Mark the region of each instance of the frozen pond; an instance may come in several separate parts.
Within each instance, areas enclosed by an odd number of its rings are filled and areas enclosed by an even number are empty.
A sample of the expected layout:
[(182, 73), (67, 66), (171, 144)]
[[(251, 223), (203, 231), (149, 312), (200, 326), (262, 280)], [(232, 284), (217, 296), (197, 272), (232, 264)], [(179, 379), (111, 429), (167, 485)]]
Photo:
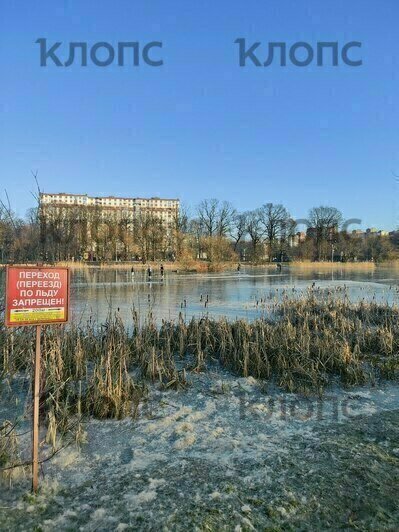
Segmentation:
[(186, 318), (196, 315), (225, 316), (251, 319), (262, 316), (267, 310), (268, 303), (284, 294), (294, 297), (300, 297), (313, 283), (322, 290), (346, 287), (350, 300), (370, 299), (375, 297), (377, 301), (396, 302), (399, 296), (399, 270), (384, 268), (367, 271), (359, 271), (341, 270), (337, 271), (297, 270), (287, 266), (282, 269), (281, 273), (269, 268), (243, 268), (240, 273), (232, 272), (201, 274), (166, 272), (163, 282), (159, 273), (155, 271), (151, 282), (147, 282), (145, 272), (138, 272), (132, 277), (130, 271), (122, 270), (87, 269), (74, 271), (72, 282), (72, 310), (75, 319), (84, 321), (91, 316), (98, 321), (103, 321), (110, 309), (117, 311), (126, 322), (130, 322), (133, 306), (142, 316), (151, 310), (157, 319), (176, 319), (181, 311)]
[(286, 295), (293, 297), (301, 297), (311, 285), (323, 291), (334, 291), (339, 287), (342, 291), (338, 296), (347, 294), (352, 301), (364, 299), (393, 303), (399, 301), (399, 269), (383, 267), (367, 270), (333, 269), (317, 268), (305, 269), (283, 266), (281, 273), (271, 268), (242, 268), (241, 272), (227, 272), (203, 274), (166, 272), (162, 281), (159, 271), (154, 271), (152, 281), (148, 282), (144, 272), (137, 271), (133, 277), (128, 269), (83, 268), (72, 271), (71, 306), (74, 320), (84, 322), (90, 318), (98, 322), (104, 322), (110, 310), (119, 314), (126, 323), (130, 323), (133, 307), (143, 316), (151, 311), (156, 319), (176, 319), (181, 312), (186, 319), (194, 315), (224, 316), (254, 319), (267, 313), (269, 303)]

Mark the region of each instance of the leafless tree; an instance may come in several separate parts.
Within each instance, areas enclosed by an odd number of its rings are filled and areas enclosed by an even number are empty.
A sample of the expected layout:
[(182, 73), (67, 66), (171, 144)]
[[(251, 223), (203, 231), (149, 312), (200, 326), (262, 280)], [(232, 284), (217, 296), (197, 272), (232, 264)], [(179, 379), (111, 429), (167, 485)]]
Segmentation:
[(200, 258), (203, 250), (202, 241), (205, 231), (202, 223), (199, 218), (190, 220), (189, 225), (189, 232), (192, 236), (194, 251), (195, 258)]
[(171, 253), (173, 258), (178, 259), (182, 256), (184, 248), (184, 244), (187, 234), (189, 231), (189, 216), (188, 209), (183, 205), (181, 205), (180, 209), (175, 212), (172, 218), (170, 230), (169, 241), (169, 249)]
[(231, 228), (230, 231), (230, 235), (233, 241), (233, 247), (234, 251), (237, 251), (237, 247), (241, 240), (244, 238), (248, 231), (248, 212), (240, 213), (235, 212), (234, 216), (232, 218)]
[(310, 233), (315, 242), (316, 254), (316, 259), (319, 260), (325, 259), (328, 255), (328, 243), (333, 244), (338, 234), (339, 228), (342, 221), (342, 213), (334, 207), (322, 206), (310, 209), (308, 217), (311, 228)]
[(230, 202), (225, 201), (220, 204), (217, 213), (217, 235), (220, 237), (226, 237), (230, 233), (232, 225), (236, 212), (233, 206)]
[(218, 212), (219, 206), (219, 201), (216, 199), (205, 199), (198, 205), (197, 210), (198, 219), (201, 227), (203, 227), (206, 235), (210, 237), (215, 235), (217, 231), (219, 218)]
[(257, 260), (259, 256), (260, 246), (264, 240), (264, 227), (263, 227), (260, 209), (254, 210), (246, 213), (247, 221), (247, 231), (250, 238), (251, 239), (252, 257), (253, 260)]
[(267, 203), (262, 206), (259, 212), (259, 214), (264, 231), (265, 238), (268, 249), (268, 260), (271, 261), (273, 257), (273, 250), (279, 243), (284, 236), (290, 217), (288, 212), (284, 206), (280, 204)]

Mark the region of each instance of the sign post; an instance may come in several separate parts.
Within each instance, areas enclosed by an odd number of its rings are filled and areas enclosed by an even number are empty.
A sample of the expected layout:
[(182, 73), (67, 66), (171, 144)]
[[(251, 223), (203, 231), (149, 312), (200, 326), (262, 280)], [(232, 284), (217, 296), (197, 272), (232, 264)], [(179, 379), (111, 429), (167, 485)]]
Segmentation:
[(39, 413), (40, 391), (40, 376), (41, 354), (41, 325), (36, 325), (36, 344), (34, 364), (34, 377), (33, 400), (33, 416), (32, 439), (32, 491), (37, 493), (38, 487), (38, 465), (39, 467), (38, 459), (39, 437)]
[(67, 323), (69, 316), (69, 269), (35, 266), (8, 266), (6, 273), (6, 296), (5, 323), (7, 327), (28, 326), (36, 326), (36, 342), (33, 365), (33, 416), (32, 439), (32, 491), (36, 492), (38, 488), (39, 448), (40, 378), (41, 354), (41, 325)]

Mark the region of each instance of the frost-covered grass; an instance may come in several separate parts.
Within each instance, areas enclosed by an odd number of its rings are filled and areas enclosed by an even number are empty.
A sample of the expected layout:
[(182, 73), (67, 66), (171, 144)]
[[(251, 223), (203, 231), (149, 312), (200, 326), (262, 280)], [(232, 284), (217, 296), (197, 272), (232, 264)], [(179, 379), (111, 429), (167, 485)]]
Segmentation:
[(191, 374), (188, 390), (164, 390), (153, 384), (136, 420), (91, 420), (86, 424), (87, 444), (66, 448), (44, 465), (41, 491), (36, 498), (28, 494), (29, 479), (13, 483), (12, 489), (0, 490), (0, 528), (7, 530), (199, 530), (332, 530), (353, 529), (368, 530), (395, 529), (399, 519), (398, 499), (399, 473), (399, 387), (395, 384), (383, 384), (379, 388), (330, 389), (322, 398), (308, 398), (285, 392), (252, 378), (237, 378), (213, 365), (207, 373)]

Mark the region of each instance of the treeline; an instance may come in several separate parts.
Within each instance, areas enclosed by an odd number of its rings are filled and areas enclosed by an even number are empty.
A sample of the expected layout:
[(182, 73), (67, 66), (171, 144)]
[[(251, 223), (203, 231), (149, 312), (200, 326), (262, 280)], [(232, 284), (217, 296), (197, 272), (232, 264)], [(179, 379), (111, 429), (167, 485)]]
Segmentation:
[(185, 207), (171, 214), (166, 220), (151, 212), (134, 216), (125, 210), (108, 210), (78, 206), (58, 207), (54, 206), (32, 209), (24, 220), (17, 218), (5, 205), (0, 206), (0, 258), (2, 262), (81, 260), (95, 261), (130, 260), (168, 260), (187, 261), (201, 259), (211, 262), (234, 261), (250, 261), (254, 263), (291, 260), (380, 261), (396, 258), (399, 242), (396, 233), (389, 235), (375, 232), (363, 233), (348, 230), (339, 209), (331, 207), (315, 207), (309, 211), (307, 219), (295, 221), (283, 205), (267, 203), (252, 211), (238, 212), (231, 203), (214, 199), (200, 201), (191, 214)]

